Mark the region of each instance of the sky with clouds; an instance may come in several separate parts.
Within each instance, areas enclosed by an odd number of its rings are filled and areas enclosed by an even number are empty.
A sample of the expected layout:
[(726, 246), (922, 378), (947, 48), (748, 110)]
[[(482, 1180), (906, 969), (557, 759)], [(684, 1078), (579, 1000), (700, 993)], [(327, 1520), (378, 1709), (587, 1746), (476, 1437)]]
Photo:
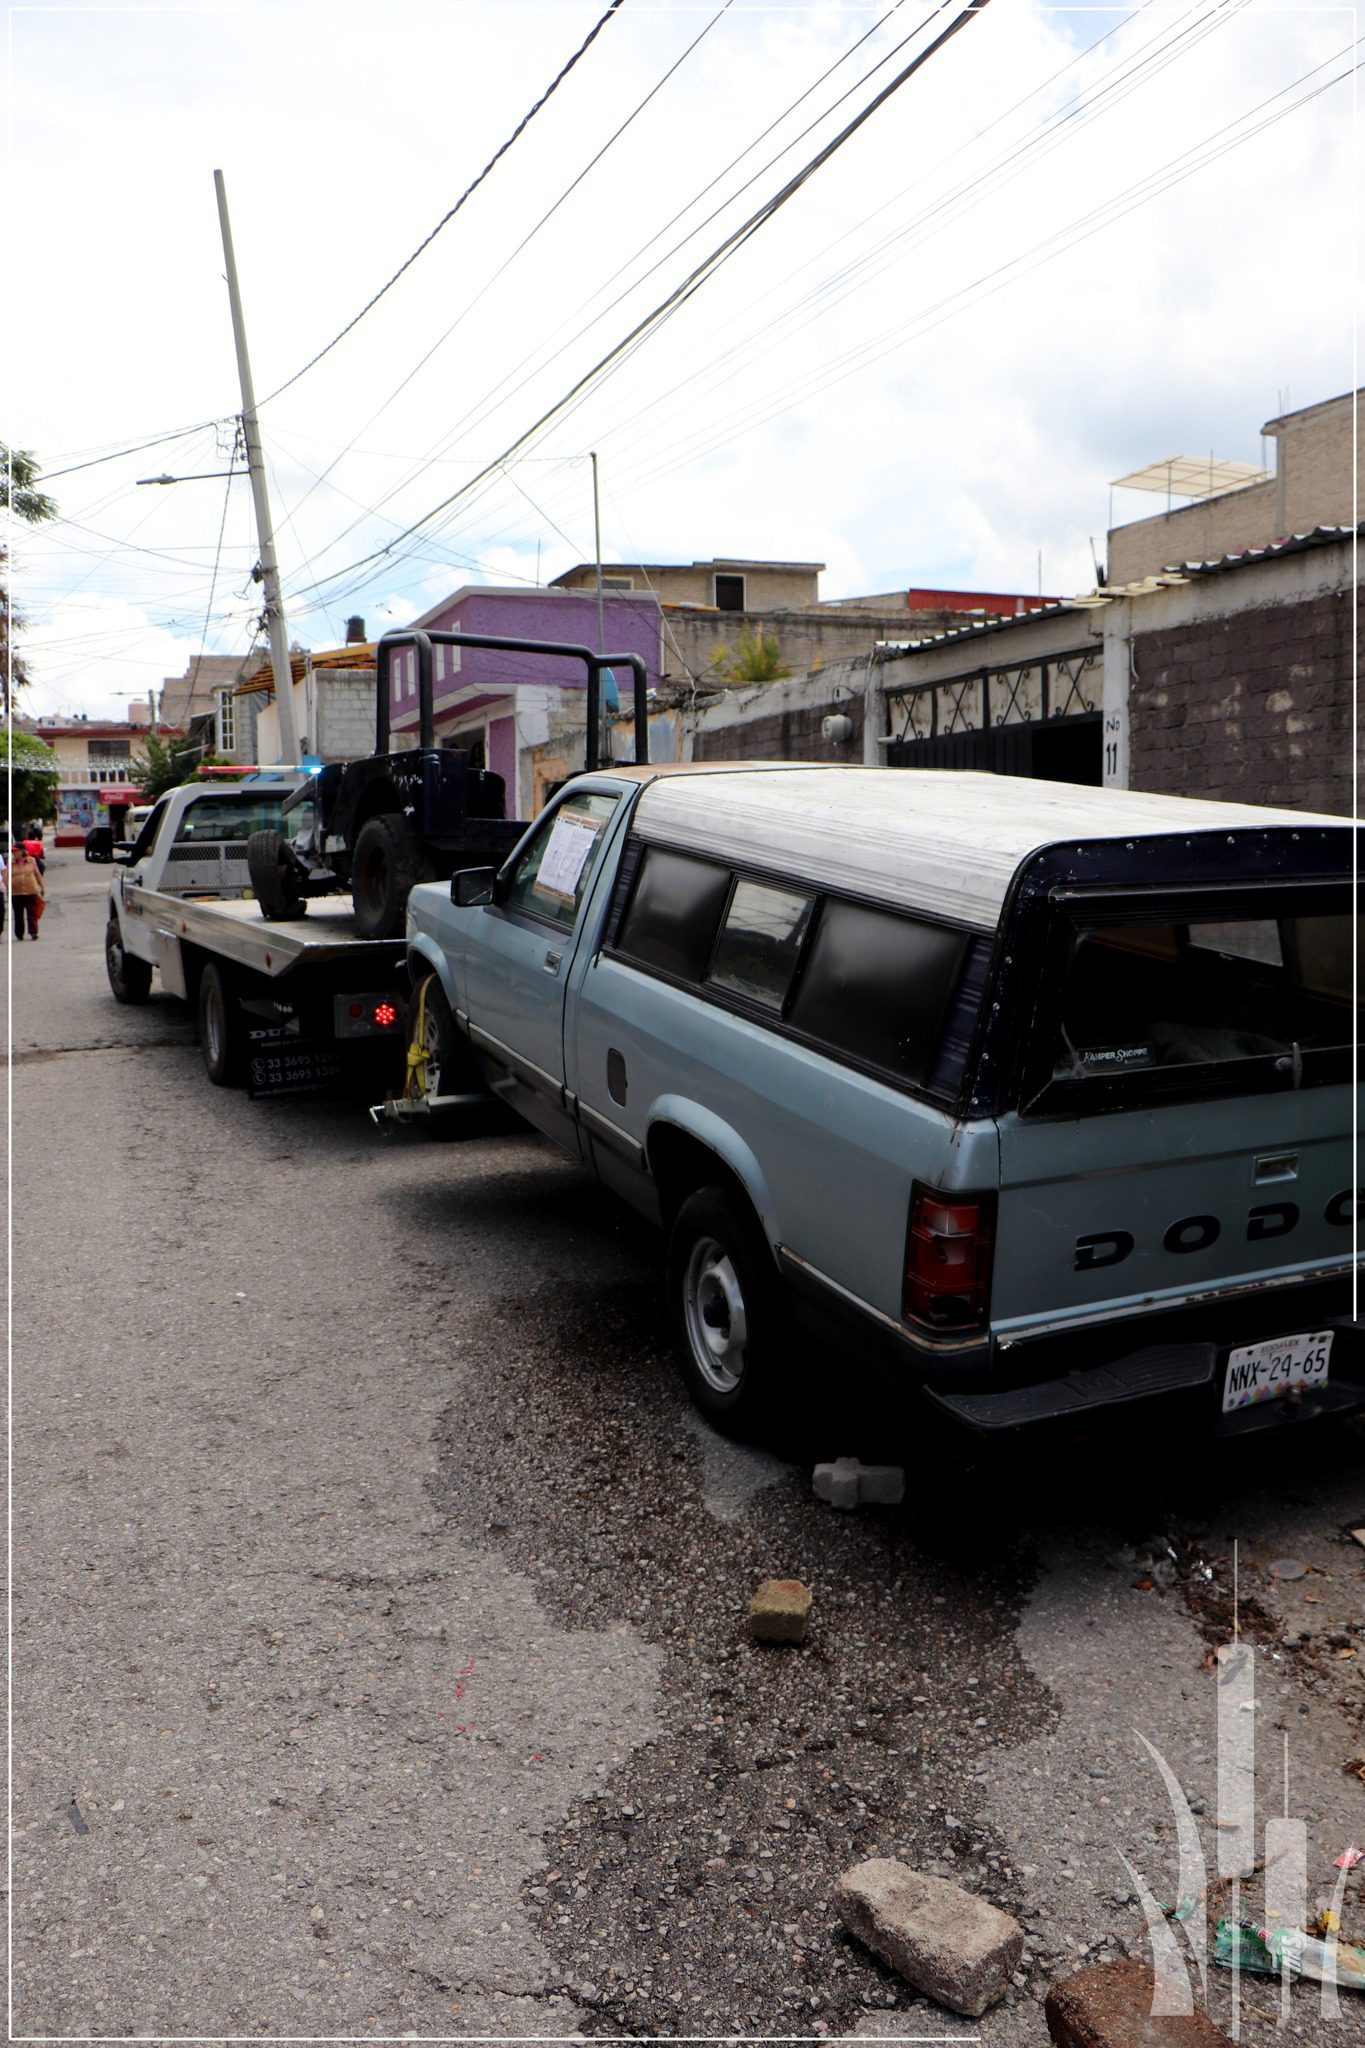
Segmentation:
[(822, 561), (828, 598), (921, 585), (1033, 591), (1090, 588), (1108, 521), (1160, 509), (1109, 480), (1175, 452), (1260, 462), (1265, 419), (1352, 388), (1356, 242), (1352, 9), (1239, 1), (1123, 10), (991, 0), (679, 303), (594, 377), (595, 367), (821, 152), (960, 11), (928, 1), (626, 0), (472, 197), (351, 332), (293, 382), (429, 235), (599, 20), (608, 0), (265, 8), (14, 8), (10, 21), (10, 360), (4, 439), (37, 455), (62, 519), (11, 535), (34, 713), (114, 715), (205, 651), (241, 655), (258, 632), (257, 544), (245, 475), (226, 481), (240, 402), (212, 174), (226, 176), (291, 640), (331, 647), (357, 612), (372, 634), (405, 623), (465, 582), (536, 583), (594, 555), (589, 450), (599, 452), (604, 557), (655, 562), (729, 556)]

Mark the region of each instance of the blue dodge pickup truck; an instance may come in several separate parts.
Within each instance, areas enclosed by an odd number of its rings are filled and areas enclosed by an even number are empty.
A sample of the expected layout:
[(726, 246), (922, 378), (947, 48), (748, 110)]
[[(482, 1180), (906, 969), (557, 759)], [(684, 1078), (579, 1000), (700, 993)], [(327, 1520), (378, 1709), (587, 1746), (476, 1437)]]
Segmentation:
[(418, 1068), (432, 1112), (490, 1088), (665, 1231), (668, 1301), (683, 1373), (695, 1402), (722, 1429), (753, 1432), (781, 1385), (793, 1318), (976, 1429), (999, 1430), (1133, 1402), (1167, 1401), (1223, 1431), (1305, 1419), (1365, 1405), (1365, 1362), (1352, 1312), (1357, 1209), (1350, 1127), (1355, 1046), (1353, 828), (1340, 819), (985, 775), (778, 764), (608, 770), (574, 777), (501, 865), (412, 890), (406, 936)]

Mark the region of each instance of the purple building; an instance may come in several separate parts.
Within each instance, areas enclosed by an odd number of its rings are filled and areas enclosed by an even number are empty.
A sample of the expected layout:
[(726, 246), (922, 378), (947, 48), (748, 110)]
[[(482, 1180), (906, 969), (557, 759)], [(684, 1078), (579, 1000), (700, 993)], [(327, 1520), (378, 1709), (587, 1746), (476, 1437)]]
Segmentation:
[[(546, 785), (582, 763), (587, 677), (582, 664), (559, 657), (511, 654), (489, 649), (437, 647), (434, 651), (434, 708), (437, 739), (469, 747), (506, 781), (509, 811), (527, 818), (539, 809)], [(597, 610), (593, 593), (466, 586), (413, 623), (419, 628), (535, 639), (597, 648)], [(606, 602), (605, 652), (641, 656), (651, 689), (660, 681), (661, 613), (653, 596), (612, 593)], [(393, 660), (390, 678), (390, 713), (395, 744), (416, 740), (418, 717), (415, 651), (407, 650)], [(629, 706), (629, 671), (618, 678), (624, 706)]]

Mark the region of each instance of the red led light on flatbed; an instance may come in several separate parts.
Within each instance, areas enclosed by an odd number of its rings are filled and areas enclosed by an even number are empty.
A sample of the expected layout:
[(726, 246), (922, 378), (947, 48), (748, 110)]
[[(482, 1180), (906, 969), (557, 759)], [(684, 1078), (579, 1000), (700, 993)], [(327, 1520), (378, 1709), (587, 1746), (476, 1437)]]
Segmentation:
[(376, 1006), (374, 1013), (374, 1022), (381, 1027), (388, 1027), (395, 1023), (397, 1018), (397, 1009), (392, 1003), (382, 1002)]

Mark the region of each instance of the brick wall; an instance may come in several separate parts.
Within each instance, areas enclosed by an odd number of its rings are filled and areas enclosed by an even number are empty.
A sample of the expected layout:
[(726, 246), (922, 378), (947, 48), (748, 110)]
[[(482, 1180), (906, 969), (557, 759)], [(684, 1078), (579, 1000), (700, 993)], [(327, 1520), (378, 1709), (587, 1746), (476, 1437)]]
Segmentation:
[(1339, 589), (1133, 635), (1134, 672), (1129, 698), (1131, 787), (1146, 790), (1346, 814), (1351, 812), (1352, 671), (1350, 592)]
[(315, 751), (327, 762), (344, 761), (370, 754), (374, 748), (376, 720), (375, 715), (376, 679), (373, 669), (354, 671), (316, 671), (313, 679), (317, 733), (309, 735)]

